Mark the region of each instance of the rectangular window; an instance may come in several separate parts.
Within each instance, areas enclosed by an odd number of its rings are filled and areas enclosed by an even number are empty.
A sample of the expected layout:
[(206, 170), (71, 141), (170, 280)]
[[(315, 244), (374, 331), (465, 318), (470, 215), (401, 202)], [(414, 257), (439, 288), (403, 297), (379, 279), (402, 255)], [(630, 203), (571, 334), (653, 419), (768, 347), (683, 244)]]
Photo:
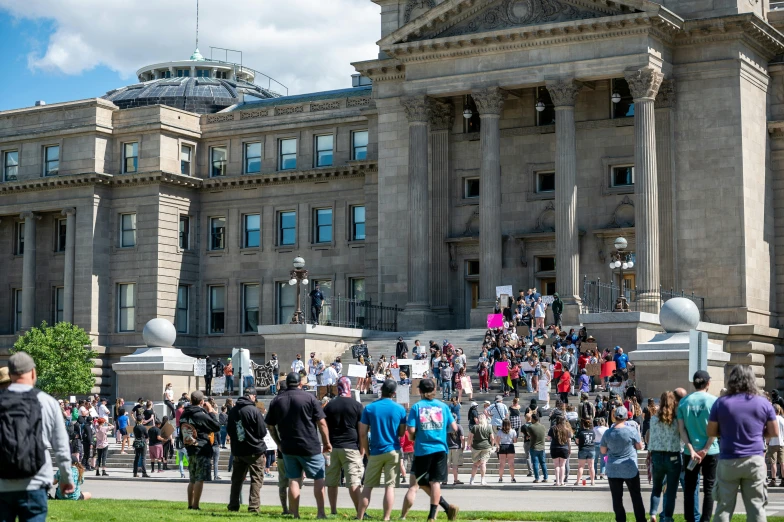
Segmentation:
[(52, 324), (57, 324), (64, 321), (64, 287), (55, 287), (53, 294), (52, 320)]
[(611, 79), (611, 103), (612, 117), (617, 118), (634, 117), (634, 103), (628, 83), (625, 79), (621, 78)]
[[(349, 304), (348, 314), (349, 312), (349, 320), (357, 328), (364, 328), (367, 324), (367, 308), (363, 306), (358, 306), (356, 302), (353, 302)], [(360, 303), (366, 301), (366, 293), (365, 278), (352, 278), (350, 281), (350, 295), (352, 299)]]
[(181, 215), (179, 219), (179, 249), (186, 250), (190, 249), (190, 217), (186, 215)]
[(291, 139), (282, 139), (279, 143), (279, 170), (292, 170), (297, 168), (297, 141), (296, 137)]
[(260, 214), (249, 214), (243, 216), (243, 248), (256, 248), (260, 246)]
[(177, 77), (190, 77), (190, 69), (177, 69)]
[(203, 78), (209, 78), (210, 76), (210, 72), (209, 70), (201, 69), (197, 69), (196, 73), (196, 77)]
[(352, 134), (352, 147), (353, 151), (352, 156), (352, 160), (363, 160), (367, 159), (368, 138), (369, 139), (368, 131), (357, 131)]
[(13, 290), (14, 310), (14, 322), (13, 326), (14, 332), (21, 330), (22, 326), (21, 322), (22, 316), (22, 290), (20, 289)]
[(611, 169), (611, 187), (619, 187), (634, 186), (634, 165), (627, 165), (625, 166), (613, 166)]
[(555, 271), (556, 268), (555, 259), (554, 257), (537, 257), (537, 272)]
[(123, 155), (124, 161), (123, 168), (124, 173), (135, 173), (138, 169), (138, 142), (133, 142), (123, 144)]
[(66, 248), (67, 226), (67, 219), (56, 219), (56, 239), (55, 252), (64, 252)]
[(50, 146), (45, 147), (45, 151), (44, 176), (50, 176), (57, 175), (59, 172), (59, 158), (60, 146)]
[(227, 149), (222, 147), (215, 147), (210, 149), (211, 165), (210, 177), (216, 177), (225, 176), (226, 172), (227, 156)]
[(189, 287), (185, 285), (179, 285), (178, 288), (175, 323), (177, 333), (188, 333), (189, 305)]
[(333, 213), (331, 208), (327, 209), (316, 209), (314, 212), (314, 243), (329, 243), (332, 241), (333, 219)]
[(467, 260), (466, 263), (466, 276), (473, 276), (480, 275), (480, 262), (477, 260)]
[(262, 144), (258, 141), (253, 143), (246, 143), (244, 148), (245, 148), (244, 154), (245, 160), (245, 168), (244, 172), (247, 174), (257, 173), (261, 172), (262, 156)]
[(15, 255), (24, 255), (25, 226), (25, 222), (17, 222), (15, 225)]
[(351, 207), (352, 227), (351, 237), (352, 241), (360, 241), (365, 240), (365, 229), (366, 217), (365, 206), (355, 206)]
[(209, 334), (223, 334), (225, 330), (225, 286), (209, 286), (209, 310), (210, 314), (209, 319)]
[(536, 87), (537, 103), (537, 118), (536, 122), (537, 126), (551, 125), (555, 124), (555, 108), (550, 94), (546, 87), (542, 86)]
[(181, 145), (181, 174), (186, 175), (191, 175), (191, 165), (192, 147), (185, 145)]
[(463, 103), (464, 111), (464, 116), (468, 115), (469, 117), (463, 118), (464, 124), (464, 133), (474, 133), (480, 131), (481, 124), (481, 120), (479, 112), (472, 95), (465, 95)]
[(287, 324), (291, 323), (294, 314), (296, 310), (296, 285), (291, 285), (287, 282), (282, 282), (277, 285), (278, 294), (277, 297), (278, 306), (277, 315), (277, 324)]
[(225, 245), (226, 219), (223, 217), (214, 217), (210, 219), (210, 250), (225, 250)]
[(172, 75), (170, 70), (166, 70), (163, 74), (163, 77), (166, 78), (171, 78)]
[(121, 214), (121, 233), (120, 248), (136, 247), (136, 214)]
[(278, 245), (294, 245), (296, 242), (296, 212), (294, 211), (279, 212), (279, 230)]
[(258, 284), (244, 284), (243, 289), (243, 332), (257, 332), (259, 321), (260, 287)]
[(555, 175), (554, 171), (542, 171), (536, 173), (536, 187), (537, 193), (555, 192)]
[[(333, 295), (333, 280), (315, 280), (311, 282), (312, 286), (311, 290), (314, 290), (316, 285), (319, 285), (320, 290), (325, 299), (322, 305), (322, 310), (319, 319), (319, 324), (325, 325), (329, 325), (332, 316), (331, 309), (331, 299)], [(310, 304), (309, 299), (305, 303)]]
[(16, 181), (18, 175), (19, 155), (18, 151), (9, 151), (4, 153), (3, 170), (3, 181)]
[(334, 139), (333, 135), (316, 136), (316, 167), (332, 166), (333, 162), (333, 157)]
[(477, 178), (464, 178), (464, 199), (478, 198), (480, 194), (480, 178), (476, 177)]
[(118, 332), (132, 332), (135, 328), (135, 295), (134, 297), (135, 284), (118, 284)]

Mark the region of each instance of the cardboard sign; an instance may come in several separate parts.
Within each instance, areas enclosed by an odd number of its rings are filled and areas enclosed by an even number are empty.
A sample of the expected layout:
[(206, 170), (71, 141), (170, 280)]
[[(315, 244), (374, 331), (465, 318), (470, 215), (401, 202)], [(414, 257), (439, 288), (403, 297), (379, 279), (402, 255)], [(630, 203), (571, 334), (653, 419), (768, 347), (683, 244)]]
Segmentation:
[(532, 372), (535, 370), (533, 366), (528, 362), (523, 362), (521, 366), (521, 370), (524, 372)]
[(424, 360), (414, 361), (412, 367), (412, 375), (409, 376), (412, 378), (421, 379), (424, 375), (429, 369), (429, 365), (428, 361)]
[(512, 285), (508, 285), (504, 286), (497, 286), (496, 289), (496, 298), (500, 298), (502, 294), (507, 294), (505, 295), (509, 296), (513, 295), (513, 289)]
[(225, 378), (220, 377), (215, 379), (214, 378), (211, 389), (213, 395), (219, 395), (225, 392)]
[(582, 342), (580, 347), (580, 351), (584, 353), (589, 352), (589, 353), (593, 353), (597, 348), (597, 343)]
[(398, 363), (399, 366), (407, 366), (415, 364), (413, 359), (398, 359), (397, 363)]
[(585, 368), (586, 370), (586, 375), (596, 377), (601, 377), (602, 373), (602, 363), (596, 363), (594, 364), (586, 364)]
[(173, 433), (175, 428), (174, 427), (170, 422), (167, 422), (161, 429), (161, 435), (163, 438), (168, 440), (169, 438)]
[(391, 369), (390, 369), (392, 376), (393, 379), (397, 382), (401, 381), (400, 380), (400, 369), (398, 368), (393, 368)]
[(194, 364), (194, 376), (199, 377), (205, 376), (206, 372), (206, 360), (202, 359), (197, 359)]
[(396, 402), (399, 404), (408, 404), (410, 401), (410, 386), (406, 385), (407, 386), (398, 386), (396, 393)]
[(603, 378), (611, 376), (613, 372), (616, 368), (616, 364), (613, 360), (609, 362), (602, 363), (601, 372), (601, 377)]
[(508, 374), (508, 362), (503, 361), (499, 361), (494, 363), (494, 377), (506, 377)]
[(503, 314), (487, 314), (487, 329), (503, 328)]
[(516, 327), (516, 331), (518, 336), (521, 338), (529, 337), (530, 335), (530, 331), (529, 327), (524, 325), (521, 325)]
[(367, 375), (367, 369), (365, 365), (357, 365), (353, 364), (348, 366), (348, 376), (350, 377), (365, 378)]

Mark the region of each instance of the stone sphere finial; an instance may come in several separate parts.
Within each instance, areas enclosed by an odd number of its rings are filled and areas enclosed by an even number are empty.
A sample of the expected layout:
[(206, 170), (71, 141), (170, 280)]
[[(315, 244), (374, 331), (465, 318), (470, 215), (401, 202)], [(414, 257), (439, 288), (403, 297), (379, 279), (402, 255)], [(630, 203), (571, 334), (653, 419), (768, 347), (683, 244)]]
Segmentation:
[(176, 330), (173, 324), (168, 320), (160, 318), (156, 318), (148, 321), (143, 330), (143, 338), (148, 347), (160, 347), (167, 348), (172, 347), (176, 339)]
[(671, 299), (665, 302), (660, 311), (660, 323), (662, 327), (668, 333), (687, 332), (696, 328), (700, 320), (700, 311), (694, 302), (686, 298), (679, 297)]

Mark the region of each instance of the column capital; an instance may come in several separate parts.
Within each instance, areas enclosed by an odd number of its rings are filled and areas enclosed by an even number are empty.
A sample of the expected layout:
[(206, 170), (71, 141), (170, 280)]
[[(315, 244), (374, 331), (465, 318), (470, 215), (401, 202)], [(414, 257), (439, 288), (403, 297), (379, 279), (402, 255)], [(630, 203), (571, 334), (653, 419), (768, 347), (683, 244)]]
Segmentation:
[(74, 215), (75, 215), (76, 211), (76, 209), (72, 207), (68, 208), (64, 208), (61, 213), (63, 216)]
[(626, 72), (625, 77), (629, 85), (630, 91), (634, 100), (651, 100), (655, 99), (663, 80), (664, 76), (661, 72), (651, 67), (645, 67), (638, 70)]
[(502, 111), (504, 102), (508, 94), (496, 86), (472, 92), (471, 95), (478, 109), (480, 116), (489, 115), (500, 115)]
[(409, 123), (428, 123), (430, 115), (430, 108), (426, 95), (416, 95), (401, 98), (400, 102), (404, 109)]
[(670, 79), (666, 80), (663, 80), (657, 94), (655, 101), (655, 109), (664, 108), (671, 108), (675, 106), (676, 101), (675, 96), (676, 92), (674, 80)]
[(546, 81), (546, 88), (550, 95), (555, 107), (574, 107), (577, 95), (583, 86), (580, 83), (571, 78), (567, 79)]
[(429, 122), (433, 131), (450, 130), (454, 122), (454, 108), (452, 104), (431, 99), (429, 102), (430, 106), (429, 117)]
[(40, 219), (40, 216), (37, 215), (31, 211), (25, 211), (21, 213), (20, 214), (19, 218), (23, 220), (32, 219)]

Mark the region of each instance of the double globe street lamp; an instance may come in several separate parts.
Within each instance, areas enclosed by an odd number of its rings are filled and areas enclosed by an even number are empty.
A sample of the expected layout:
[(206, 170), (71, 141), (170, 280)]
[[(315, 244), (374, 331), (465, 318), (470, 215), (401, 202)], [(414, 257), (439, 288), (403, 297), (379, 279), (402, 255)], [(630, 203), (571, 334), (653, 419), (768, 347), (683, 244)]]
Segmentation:
[(616, 250), (611, 256), (611, 261), (609, 264), (611, 270), (620, 269), (620, 292), (615, 304), (614, 311), (629, 311), (630, 309), (625, 295), (624, 280), (624, 276), (623, 271), (634, 267), (633, 255), (625, 250), (629, 247), (626, 239), (622, 237), (618, 237), (614, 242), (614, 246)]
[(294, 268), (290, 273), (289, 285), (296, 286), (296, 299), (297, 307), (294, 313), (290, 324), (305, 324), (305, 319), (304, 314), (301, 308), (301, 288), (298, 282), (305, 286), (309, 285), (308, 272), (305, 268), (305, 260), (301, 257), (297, 256), (293, 261)]

